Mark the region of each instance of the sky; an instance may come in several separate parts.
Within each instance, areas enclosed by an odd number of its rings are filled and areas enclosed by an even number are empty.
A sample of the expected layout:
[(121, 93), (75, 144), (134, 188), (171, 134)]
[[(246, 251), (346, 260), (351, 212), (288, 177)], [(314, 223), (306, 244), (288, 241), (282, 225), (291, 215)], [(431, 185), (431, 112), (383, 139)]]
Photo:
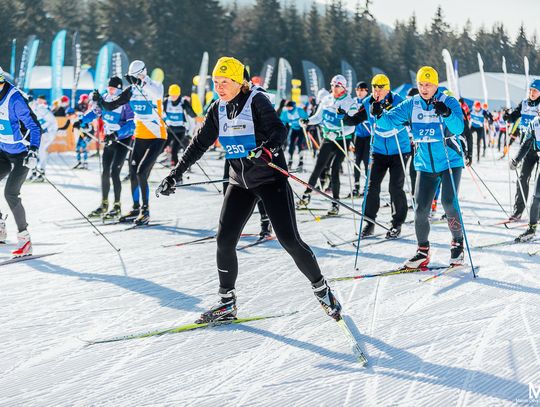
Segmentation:
[[(383, 23), (392, 26), (396, 20), (406, 20), (415, 12), (420, 30), (430, 24), (436, 10), (439, 5), (443, 8), (444, 19), (453, 27), (457, 27), (461, 29), (469, 17), (475, 31), (483, 25), (490, 29), (493, 23), (503, 21), (508, 32), (513, 39), (516, 35), (522, 22), (523, 22), (529, 38), (537, 29), (537, 34), (540, 27), (540, 0), (413, 0), (372, 0), (371, 10), (376, 19)], [(344, 0), (345, 7), (353, 9), (357, 6), (357, 0)], [(328, 0), (321, 0), (322, 3), (330, 1)], [(365, 0), (360, 0), (362, 5)]]
[[(528, 37), (531, 37), (535, 30), (540, 34), (540, 0), (372, 0), (371, 11), (377, 20), (389, 26), (393, 27), (396, 20), (408, 20), (413, 13), (417, 16), (419, 30), (423, 30), (430, 23), (439, 4), (443, 9), (445, 19), (451, 27), (461, 29), (468, 18), (470, 18), (474, 32), (483, 25), (490, 30), (493, 23), (503, 21), (509, 35), (514, 39), (523, 21)], [(282, 4), (296, 3), (297, 7), (300, 11), (308, 10), (313, 2), (323, 5), (332, 0), (280, 0)], [(362, 6), (366, 0), (343, 0), (344, 6), (353, 11), (359, 1)], [(239, 5), (253, 5), (256, 0), (236, 0)], [(225, 4), (232, 4), (234, 0), (220, 0)]]

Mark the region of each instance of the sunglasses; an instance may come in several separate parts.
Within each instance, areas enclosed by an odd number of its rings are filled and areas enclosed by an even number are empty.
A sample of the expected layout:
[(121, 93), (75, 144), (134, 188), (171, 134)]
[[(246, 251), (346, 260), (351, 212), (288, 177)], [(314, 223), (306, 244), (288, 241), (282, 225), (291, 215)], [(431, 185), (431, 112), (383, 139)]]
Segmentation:
[(373, 84), (372, 86), (375, 88), (379, 89), (383, 89), (387, 86), (389, 85), (377, 85)]

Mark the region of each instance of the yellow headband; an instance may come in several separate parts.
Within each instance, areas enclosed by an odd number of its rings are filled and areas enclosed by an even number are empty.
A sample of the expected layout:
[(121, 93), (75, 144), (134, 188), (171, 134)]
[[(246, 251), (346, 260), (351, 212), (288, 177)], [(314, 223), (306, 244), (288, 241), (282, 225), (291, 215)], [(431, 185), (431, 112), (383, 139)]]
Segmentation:
[(217, 62), (212, 72), (213, 77), (219, 76), (228, 78), (240, 84), (242, 84), (244, 80), (244, 65), (238, 60), (232, 57), (221, 57)]
[(423, 82), (427, 82), (436, 85), (440, 84), (439, 83), (438, 75), (437, 71), (433, 68), (429, 66), (424, 66), (419, 69), (417, 73), (416, 80), (418, 83)]

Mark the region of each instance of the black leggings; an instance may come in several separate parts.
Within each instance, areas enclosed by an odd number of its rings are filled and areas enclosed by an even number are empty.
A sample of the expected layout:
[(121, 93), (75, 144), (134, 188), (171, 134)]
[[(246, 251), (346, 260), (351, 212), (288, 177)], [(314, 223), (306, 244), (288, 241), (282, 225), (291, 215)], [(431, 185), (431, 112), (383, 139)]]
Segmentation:
[[(435, 196), (439, 183), (441, 183), (441, 200), (447, 219), (448, 225), (454, 240), (459, 241), (463, 241), (463, 232), (458, 211), (457, 199), (454, 195), (449, 169), (439, 173), (431, 173), (419, 171), (417, 173), (415, 199), (416, 203), (415, 222), (415, 228), (417, 240), (419, 246), (425, 246), (429, 244), (429, 237), (430, 227), (429, 216), (432, 202)], [(458, 193), (461, 176), (462, 168), (453, 168), (452, 171), (455, 185)]]
[(290, 142), (288, 148), (289, 155), (291, 161), (297, 146), (299, 154), (306, 148), (306, 142), (303, 130), (301, 129), (290, 129)]
[(142, 197), (143, 206), (148, 207), (149, 197), (149, 193), (148, 178), (157, 158), (163, 149), (163, 145), (166, 141), (162, 139), (135, 139), (132, 150), (130, 154), (130, 173), (131, 189), (133, 200), (133, 207), (137, 209), (140, 205), (140, 200)]
[[(392, 207), (392, 226), (395, 227), (401, 226), (406, 219), (408, 209), (407, 198), (403, 188), (405, 180), (405, 175), (399, 153), (396, 155), (385, 155), (374, 153), (372, 156), (372, 160), (367, 192), (365, 210), (365, 215), (372, 219), (376, 218), (380, 205), (380, 198), (381, 184), (387, 172), (390, 172), (389, 185), (389, 189)], [(404, 164), (406, 165), (409, 158), (409, 153), (403, 155)]]
[[(367, 176), (370, 148), (370, 137), (356, 137), (355, 142), (355, 162), (358, 167), (360, 167), (360, 163), (364, 163), (364, 169)], [(355, 184), (360, 185), (360, 172), (355, 166), (354, 171), (354, 180)]]
[[(268, 219), (268, 217), (264, 206), (261, 200), (259, 200), (257, 204), (261, 219), (261, 223), (262, 222)], [(226, 158), (225, 162), (223, 179), (228, 179), (229, 177), (230, 162)], [(225, 196), (229, 185), (229, 181), (227, 181), (223, 183), (223, 193)]]
[(174, 166), (178, 163), (178, 154), (181, 147), (183, 147), (184, 139), (186, 132), (185, 127), (171, 127), (168, 131), (168, 136), (166, 144), (164, 148), (169, 144), (171, 148), (171, 165)]
[(536, 152), (532, 147), (525, 156), (519, 177), (519, 178), (516, 184), (516, 191), (514, 209), (514, 214), (522, 214), (525, 209), (525, 202), (523, 199), (523, 195), (527, 199), (529, 192), (529, 184), (532, 173), (535, 166), (538, 162), (539, 158)]
[(471, 133), (476, 133), (477, 147), (477, 161), (481, 160), (480, 159), (480, 151), (481, 147), (480, 146), (482, 142), (483, 144), (483, 152), (485, 155), (486, 145), (485, 132), (483, 127), (479, 127), (479, 128), (472, 127), (471, 129)]
[[(236, 253), (236, 247), (243, 229), (251, 215), (258, 200), (263, 202), (277, 238), (285, 250), (291, 255), (297, 266), (312, 284), (323, 278), (315, 256), (307, 244), (302, 241), (297, 230), (293, 196), (291, 188), (286, 180), (281, 180), (250, 189), (245, 189), (235, 185), (229, 185), (226, 192), (220, 217), (217, 238), (217, 264), (221, 290), (229, 290), (234, 288), (238, 273), (238, 263)], [(264, 257), (261, 261), (265, 261)]]
[(536, 180), (536, 184), (535, 191), (530, 209), (530, 213), (529, 222), (531, 224), (537, 224), (538, 222), (539, 217), (540, 213), (540, 176), (538, 176)]
[[(339, 199), (340, 185), (340, 178), (339, 180), (341, 165), (346, 156), (341, 151), (332, 140), (325, 139), (320, 148), (314, 169), (308, 181), (310, 185), (315, 186), (320, 176), (329, 163), (333, 159), (331, 166), (331, 177), (333, 198)], [(343, 140), (336, 141), (342, 146)], [(311, 192), (311, 189), (306, 189), (306, 192)], [(347, 149), (348, 147), (349, 139), (347, 141)]]
[(25, 211), (20, 198), (20, 190), (27, 176), (29, 169), (23, 165), (24, 157), (25, 159), (27, 153), (25, 152), (18, 154), (10, 154), (0, 150), (0, 181), (4, 179), (7, 176), (4, 192), (5, 198), (11, 210), (17, 225), (19, 233), (27, 229), (27, 225)]
[(107, 201), (110, 189), (110, 181), (112, 177), (114, 192), (114, 202), (120, 202), (121, 194), (121, 184), (120, 173), (127, 155), (129, 146), (131, 141), (130, 137), (113, 142), (105, 147), (103, 151), (102, 162), (103, 167), (101, 179), (102, 185), (102, 199)]

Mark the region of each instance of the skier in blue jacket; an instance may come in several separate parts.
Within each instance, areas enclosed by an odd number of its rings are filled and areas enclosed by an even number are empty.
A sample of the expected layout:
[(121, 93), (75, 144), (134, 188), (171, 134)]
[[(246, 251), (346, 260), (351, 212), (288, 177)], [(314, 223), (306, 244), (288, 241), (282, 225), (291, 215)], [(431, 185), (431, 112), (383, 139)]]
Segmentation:
[[(41, 138), (42, 130), (38, 120), (19, 89), (5, 80), (4, 73), (0, 67), (0, 181), (7, 177), (4, 193), (7, 202), (14, 216), (18, 229), (18, 248), (11, 253), (16, 257), (32, 255), (32, 246), (27, 226), (25, 210), (20, 197), (20, 190), (30, 169), (36, 168), (38, 159), (38, 152)], [(5, 222), (0, 213), (0, 241), (5, 242), (6, 237)]]
[(373, 104), (372, 114), (377, 117), (376, 124), (382, 127), (389, 127), (410, 123), (415, 141), (416, 149), (414, 163), (417, 174), (415, 197), (416, 202), (415, 227), (418, 244), (417, 253), (405, 263), (405, 267), (412, 268), (425, 267), (430, 263), (429, 220), (430, 206), (440, 180), (442, 184), (441, 199), (452, 236), (450, 264), (462, 264), (464, 258), (463, 231), (457, 207), (450, 176), (452, 172), (455, 185), (458, 189), (464, 164), (463, 153), (465, 148), (459, 137), (464, 131), (463, 113), (459, 103), (454, 97), (444, 94), (438, 87), (438, 72), (433, 68), (425, 65), (417, 73), (418, 94), (404, 101), (389, 111), (384, 111), (380, 104)]
[[(397, 239), (401, 233), (401, 226), (406, 218), (408, 209), (407, 198), (404, 191), (405, 173), (404, 169), (410, 156), (411, 148), (408, 134), (403, 123), (386, 121), (385, 123), (377, 122), (375, 117), (371, 112), (367, 117), (373, 134), (371, 150), (371, 168), (368, 183), (367, 195), (365, 199), (365, 215), (372, 219), (376, 218), (380, 205), (380, 198), (381, 184), (388, 171), (390, 175), (389, 188), (392, 206), (392, 225), (386, 235), (386, 239)], [(397, 94), (390, 91), (390, 80), (385, 74), (377, 74), (372, 79), (372, 96), (364, 99), (363, 104), (366, 112), (370, 112), (370, 108), (376, 111), (390, 110), (404, 100)], [(362, 233), (363, 238), (374, 234), (374, 223), (366, 221)]]

